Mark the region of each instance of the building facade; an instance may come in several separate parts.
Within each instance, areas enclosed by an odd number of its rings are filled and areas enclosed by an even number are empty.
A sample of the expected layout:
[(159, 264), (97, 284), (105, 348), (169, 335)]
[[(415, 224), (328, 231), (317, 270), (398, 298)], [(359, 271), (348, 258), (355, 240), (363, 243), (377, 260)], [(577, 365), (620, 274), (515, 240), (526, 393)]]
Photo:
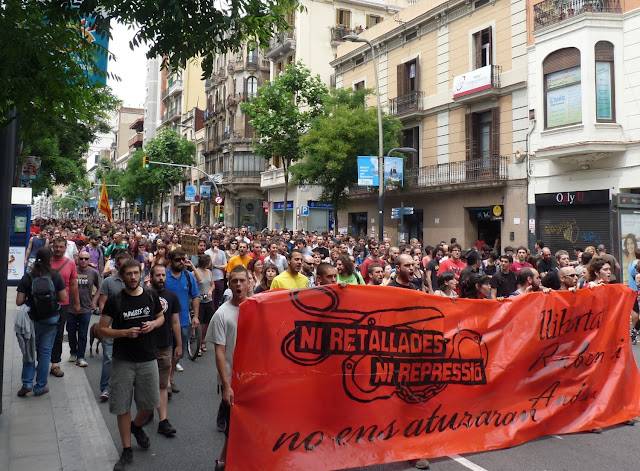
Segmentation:
[[(463, 246), (471, 246), (479, 239), (496, 248), (527, 243), (527, 185), (525, 160), (528, 128), (526, 3), (522, 0), (449, 1), (420, 2), (401, 11), (395, 21), (385, 21), (362, 33), (375, 46), (379, 80), (379, 91), (385, 112), (398, 117), (403, 125), (401, 145), (415, 148), (418, 153), (404, 157), (404, 181), (402, 189), (387, 192), (384, 215), (384, 233), (394, 241), (399, 232), (432, 244), (455, 237)], [(337, 87), (376, 88), (370, 47), (348, 42), (338, 48), (338, 57), (331, 63), (335, 69)], [(351, 190), (347, 208), (339, 212), (339, 230), (365, 234), (377, 233), (377, 188), (356, 187)], [(399, 220), (392, 218), (392, 208), (413, 207), (413, 214), (405, 216), (404, 228), (399, 227)], [(375, 96), (369, 96), (369, 105), (375, 105)]]
[(263, 206), (264, 197), (260, 185), (260, 176), (265, 167), (265, 159), (253, 151), (254, 132), (249, 119), (242, 111), (241, 104), (250, 100), (257, 95), (258, 88), (269, 80), (269, 63), (265, 58), (262, 51), (250, 44), (246, 44), (237, 52), (218, 55), (215, 60), (212, 76), (206, 81), (207, 106), (204, 114), (205, 122), (204, 169), (209, 174), (217, 174), (222, 182), (219, 186), (221, 204), (216, 204), (214, 190), (204, 220), (214, 222), (223, 220), (226, 224), (234, 226), (247, 226), (260, 230), (266, 226), (266, 216)]
[(145, 144), (155, 136), (156, 130), (159, 124), (160, 114), (160, 72), (161, 58), (155, 57), (156, 58), (147, 59), (146, 66), (145, 100), (144, 107), (144, 122), (143, 141)]
[[(363, 0), (326, 2), (321, 0), (303, 0), (304, 12), (297, 11), (289, 17), (290, 29), (275, 36), (271, 41), (265, 56), (270, 62), (270, 75), (272, 80), (285, 70), (288, 65), (294, 62), (301, 62), (329, 86), (335, 86), (334, 72), (330, 63), (336, 56), (338, 46), (343, 43), (345, 35), (361, 33), (382, 22), (395, 24), (394, 16), (409, 3), (404, 0), (387, 0), (381, 1)], [(319, 201), (322, 191), (319, 186), (290, 184), (286, 209), (284, 202), (284, 174), (282, 169), (272, 165), (262, 174), (261, 187), (266, 191), (268, 215), (268, 227), (274, 229), (288, 228), (321, 231), (333, 230), (333, 208)]]
[(558, 5), (550, 0), (529, 2), (529, 32), (528, 43), (531, 134), (530, 182), (528, 197), (531, 219), (536, 222), (531, 234), (555, 248), (570, 249), (603, 243), (624, 262), (630, 262), (640, 234), (640, 217), (637, 201), (625, 197), (629, 193), (640, 193), (640, 41), (640, 0), (585, 0)]

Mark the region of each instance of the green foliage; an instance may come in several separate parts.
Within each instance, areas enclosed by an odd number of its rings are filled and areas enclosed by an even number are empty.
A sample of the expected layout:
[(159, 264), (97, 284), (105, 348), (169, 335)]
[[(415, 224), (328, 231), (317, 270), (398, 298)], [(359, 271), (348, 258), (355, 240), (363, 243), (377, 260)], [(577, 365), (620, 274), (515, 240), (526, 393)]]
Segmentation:
[[(295, 182), (319, 185), (323, 187), (323, 199), (332, 202), (336, 208), (343, 207), (347, 197), (345, 190), (357, 182), (357, 155), (378, 155), (378, 132), (377, 109), (373, 107), (364, 108), (364, 99), (368, 91), (337, 90), (332, 96), (325, 114), (315, 120), (309, 132), (302, 138), (301, 142), (304, 158), (290, 168)], [(398, 146), (401, 127), (401, 123), (396, 117), (384, 116), (383, 123), (385, 151)]]
[(77, 11), (60, 18), (54, 10), (60, 6), (54, 2), (42, 2), (35, 0), (6, 0), (0, 10), (0, 67), (0, 126), (5, 125), (9, 110), (16, 108), (19, 122), (20, 138), (23, 143), (22, 156), (33, 155), (43, 157), (40, 173), (33, 186), (36, 193), (57, 184), (68, 184), (81, 176), (84, 166), (82, 155), (98, 133), (107, 131), (110, 112), (116, 107), (117, 101), (107, 88), (97, 87), (90, 83), (87, 74), (93, 62), (94, 48), (82, 37), (79, 17)]
[(292, 161), (298, 160), (300, 153), (299, 143), (301, 136), (308, 131), (314, 118), (322, 114), (328, 93), (327, 89), (318, 76), (313, 77), (308, 69), (300, 63), (289, 65), (285, 71), (272, 82), (266, 84), (258, 90), (257, 97), (250, 101), (242, 104), (242, 111), (250, 117), (251, 124), (258, 134), (258, 140), (255, 145), (255, 151), (267, 159), (277, 157), (282, 158), (286, 169)]

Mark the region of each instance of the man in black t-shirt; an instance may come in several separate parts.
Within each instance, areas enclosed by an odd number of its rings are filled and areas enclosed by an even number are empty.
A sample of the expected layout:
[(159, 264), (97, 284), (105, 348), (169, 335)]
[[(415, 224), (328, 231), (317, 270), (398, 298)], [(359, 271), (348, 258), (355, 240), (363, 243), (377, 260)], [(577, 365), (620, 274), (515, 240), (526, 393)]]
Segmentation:
[(396, 258), (396, 276), (387, 286), (402, 288), (417, 290), (416, 285), (411, 282), (414, 277), (414, 266), (415, 262), (411, 256), (403, 253)]
[(492, 297), (494, 300), (498, 297), (508, 297), (516, 290), (517, 286), (516, 274), (511, 269), (513, 258), (511, 255), (502, 255), (500, 258), (500, 266), (495, 275), (491, 277)]
[[(123, 449), (122, 455), (114, 467), (114, 471), (122, 471), (134, 460), (131, 446), (131, 432), (134, 435), (139, 446), (146, 449), (150, 446), (149, 438), (142, 427), (159, 404), (159, 377), (156, 350), (157, 335), (152, 331), (163, 325), (165, 320), (158, 295), (151, 290), (140, 287), (141, 267), (138, 261), (128, 259), (119, 270), (119, 275), (126, 285), (120, 293), (108, 298), (100, 317), (99, 329), (102, 336), (114, 338), (112, 368), (110, 380), (110, 396), (109, 400), (110, 412), (117, 415), (118, 427)], [(131, 399), (135, 397), (137, 412), (135, 419), (131, 421)]]
[[(172, 351), (177, 359), (182, 356), (182, 339), (180, 325), (180, 304), (176, 295), (172, 292), (165, 289), (166, 271), (164, 265), (155, 265), (151, 270), (151, 284), (159, 297), (164, 316), (164, 324), (156, 332), (156, 358), (158, 362), (160, 398), (160, 404), (158, 408), (159, 419), (158, 432), (168, 437), (175, 435), (176, 429), (168, 422), (168, 391), (172, 361)], [(176, 343), (174, 351), (173, 347), (173, 338)]]

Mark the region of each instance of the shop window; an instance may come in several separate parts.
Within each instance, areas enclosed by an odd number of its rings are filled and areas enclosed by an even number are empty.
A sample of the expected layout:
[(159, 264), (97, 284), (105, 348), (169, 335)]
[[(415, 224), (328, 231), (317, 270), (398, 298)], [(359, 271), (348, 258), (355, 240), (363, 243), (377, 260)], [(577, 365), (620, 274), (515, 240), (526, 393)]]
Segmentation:
[(474, 54), (474, 70), (492, 64), (492, 53), (493, 55), (492, 47), (492, 28), (489, 27), (473, 34)]
[(596, 120), (599, 122), (615, 122), (615, 94), (614, 71), (614, 47), (610, 42), (604, 41), (599, 41), (595, 46), (595, 89), (596, 111)]
[(551, 128), (582, 123), (581, 92), (581, 74), (580, 51), (576, 48), (565, 48), (554, 52), (545, 58), (543, 65), (545, 101), (545, 128)]
[(366, 29), (370, 28), (383, 21), (383, 18), (380, 16), (370, 14), (366, 16)]

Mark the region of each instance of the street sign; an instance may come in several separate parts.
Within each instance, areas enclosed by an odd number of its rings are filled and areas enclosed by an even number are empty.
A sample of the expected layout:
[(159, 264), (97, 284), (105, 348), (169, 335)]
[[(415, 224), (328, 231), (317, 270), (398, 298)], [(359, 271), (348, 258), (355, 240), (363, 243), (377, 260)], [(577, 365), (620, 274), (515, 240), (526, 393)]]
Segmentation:
[(200, 194), (201, 198), (206, 198), (206, 199), (210, 198), (211, 194), (211, 185), (206, 185), (202, 184), (200, 188)]
[(214, 202), (218, 205), (220, 205), (224, 203), (224, 197), (220, 196), (216, 196)]
[(309, 206), (303, 205), (302, 207), (301, 205), (300, 216), (303, 217), (308, 217), (309, 215)]
[(414, 208), (412, 207), (403, 207), (399, 208), (392, 208), (391, 217), (391, 219), (400, 219), (402, 215), (407, 216), (405, 215), (410, 215), (414, 214)]
[(193, 185), (186, 185), (185, 188), (185, 201), (195, 201), (196, 193), (197, 195), (197, 190), (195, 186)]

